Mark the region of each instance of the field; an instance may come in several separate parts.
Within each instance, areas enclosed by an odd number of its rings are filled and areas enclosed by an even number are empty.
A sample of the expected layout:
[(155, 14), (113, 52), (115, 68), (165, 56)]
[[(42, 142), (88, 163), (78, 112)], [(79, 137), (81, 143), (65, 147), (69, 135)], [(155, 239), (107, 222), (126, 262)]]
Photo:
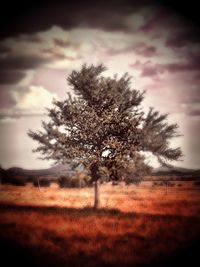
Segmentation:
[(129, 266), (173, 266), (185, 263), (192, 266), (192, 261), (198, 260), (198, 250), (196, 246), (200, 236), (200, 187), (194, 186), (192, 182), (183, 182), (178, 186), (170, 187), (152, 186), (151, 182), (143, 182), (139, 186), (133, 185), (128, 186), (122, 185), (113, 186), (109, 185), (102, 185), (100, 189), (101, 206), (98, 211), (92, 210), (93, 200), (93, 188), (71, 189), (61, 189), (54, 183), (51, 187), (41, 188), (34, 187), (30, 184), (25, 186), (0, 185), (0, 228), (1, 248), (2, 255), (8, 266), (13, 258), (19, 265), (34, 266)]

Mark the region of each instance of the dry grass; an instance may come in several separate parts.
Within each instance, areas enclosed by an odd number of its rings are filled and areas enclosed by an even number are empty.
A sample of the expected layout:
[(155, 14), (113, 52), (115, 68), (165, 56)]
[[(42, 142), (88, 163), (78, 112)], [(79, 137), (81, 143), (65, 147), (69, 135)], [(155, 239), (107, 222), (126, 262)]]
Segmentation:
[(49, 188), (41, 188), (41, 191), (30, 185), (19, 187), (4, 185), (0, 187), (0, 237), (5, 241), (9, 241), (9, 248), (15, 244), (20, 249), (31, 258), (33, 263), (43, 266), (135, 266), (143, 264), (153, 264), (166, 262), (171, 257), (189, 246), (200, 235), (200, 197), (199, 190), (186, 182), (182, 187), (175, 187), (167, 189), (162, 187), (152, 187), (149, 183), (144, 183), (139, 186), (113, 186), (106, 185), (101, 187), (101, 209), (96, 212), (91, 209), (93, 202), (93, 189), (58, 189), (55, 184)]
[[(166, 187), (152, 187), (150, 182), (144, 182), (139, 186), (132, 185), (130, 186), (120, 185), (116, 186), (106, 185), (101, 186), (100, 190), (101, 204), (101, 208), (118, 209), (123, 212), (135, 212), (151, 214), (165, 214), (190, 216), (200, 214), (200, 188), (194, 186), (189, 182), (185, 182), (182, 187), (173, 187), (166, 189)], [(93, 204), (94, 192), (93, 188), (71, 189), (60, 189), (55, 183), (50, 187), (38, 189), (30, 184), (25, 187), (15, 187), (11, 185), (2, 185), (0, 188), (0, 203), (13, 203), (17, 205), (46, 206), (77, 208), (91, 207)]]

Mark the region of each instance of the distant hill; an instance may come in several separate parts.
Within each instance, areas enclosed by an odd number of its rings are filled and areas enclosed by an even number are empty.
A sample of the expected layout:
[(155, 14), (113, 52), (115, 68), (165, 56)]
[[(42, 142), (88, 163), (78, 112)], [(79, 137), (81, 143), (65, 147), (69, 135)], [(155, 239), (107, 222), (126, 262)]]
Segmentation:
[(158, 168), (157, 168), (153, 170), (153, 174), (157, 176), (164, 175), (168, 175), (185, 176), (200, 176), (200, 169), (191, 169), (179, 167), (174, 167), (170, 168), (166, 167), (160, 167)]
[(72, 170), (71, 169), (69, 165), (57, 165), (50, 168), (46, 169), (33, 170), (30, 170), (19, 168), (14, 167), (7, 170), (7, 171), (18, 174), (25, 175), (49, 175), (61, 173), (68, 171)]
[[(7, 169), (0, 168), (0, 174), (4, 174), (6, 173), (11, 175), (20, 176), (50, 176), (50, 175), (58, 177), (61, 175), (66, 174), (72, 174), (79, 170), (83, 170), (80, 168), (75, 169), (77, 170), (73, 170), (71, 165), (69, 164), (61, 165), (63, 164), (59, 164), (52, 167), (45, 169), (41, 169), (35, 170), (25, 169), (18, 167), (14, 167)], [(157, 175), (192, 175), (190, 174), (196, 175), (200, 175), (200, 169), (190, 169), (179, 167), (171, 167), (173, 168), (165, 167), (158, 167), (153, 170), (152, 174)]]
[[(76, 172), (84, 169), (82, 168), (77, 168), (74, 170), (70, 164), (66, 164), (64, 165), (60, 164), (46, 169), (33, 170), (29, 170), (17, 167), (14, 167), (7, 169), (0, 168), (0, 179), (6, 181), (14, 179), (29, 181), (31, 181), (38, 178), (38, 177), (42, 177), (51, 181), (56, 180), (62, 175), (72, 175)], [(169, 168), (165, 167), (160, 167), (153, 170), (152, 174), (144, 178), (146, 180), (154, 180), (156, 176), (157, 178), (155, 179), (163, 179), (167, 176), (169, 176), (169, 178), (167, 179), (190, 180), (199, 180), (200, 178), (200, 169), (195, 170), (191, 169), (176, 167)]]
[[(13, 167), (5, 170), (1, 168), (0, 171), (0, 175), (7, 176), (18, 176), (23, 177), (44, 176), (53, 176), (56, 178), (57, 178), (61, 175), (68, 174), (70, 175), (74, 173), (76, 171), (74, 170), (73, 170), (70, 164), (66, 164), (64, 165), (60, 164), (47, 169), (31, 170), (29, 170), (17, 167)], [(77, 169), (76, 170), (77, 172)]]

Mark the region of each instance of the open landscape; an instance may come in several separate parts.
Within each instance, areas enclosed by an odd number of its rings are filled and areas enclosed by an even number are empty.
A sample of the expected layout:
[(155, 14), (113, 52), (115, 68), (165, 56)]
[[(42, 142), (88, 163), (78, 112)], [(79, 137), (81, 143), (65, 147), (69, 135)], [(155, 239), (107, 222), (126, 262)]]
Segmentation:
[[(0, 186), (0, 223), (1, 251), (8, 264), (11, 259), (23, 265), (32, 266), (173, 266), (178, 263), (185, 263), (189, 264), (198, 259), (196, 243), (200, 236), (200, 186), (195, 186), (192, 181), (177, 182), (173, 187), (154, 185), (150, 180), (136, 185), (129, 185), (121, 184), (114, 186), (110, 184), (103, 184), (100, 188), (100, 207), (96, 212), (93, 208), (94, 188), (59, 188), (57, 184), (53, 183), (48, 187), (34, 187), (30, 182), (25, 186), (16, 186), (5, 184)], [(12, 255), (12, 258), (4, 255)]]
[[(200, 67), (199, 60), (200, 50), (199, 27), (186, 18), (184, 14), (156, 1), (134, 1), (126, 0), (102, 1), (83, 1), (79, 4), (74, 1), (50, 1), (33, 5), (28, 2), (26, 11), (22, 12), (26, 5), (15, 7), (8, 2), (8, 12), (2, 9), (5, 16), (5, 28), (0, 35), (0, 188), (0, 266), (25, 267), (145, 267), (200, 266), (199, 246), (200, 242), (200, 147), (199, 139), (200, 131)], [(193, 5), (187, 3), (186, 9)]]

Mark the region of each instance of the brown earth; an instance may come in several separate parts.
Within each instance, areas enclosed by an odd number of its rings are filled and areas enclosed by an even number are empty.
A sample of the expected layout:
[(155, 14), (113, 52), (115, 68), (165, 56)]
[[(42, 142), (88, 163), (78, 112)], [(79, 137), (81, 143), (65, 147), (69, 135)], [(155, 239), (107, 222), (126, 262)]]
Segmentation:
[(196, 243), (200, 238), (200, 189), (186, 182), (179, 186), (166, 189), (165, 187), (153, 187), (149, 181), (138, 186), (127, 186), (121, 185), (117, 186), (105, 185), (101, 186), (101, 208), (95, 212), (91, 207), (93, 203), (93, 189), (61, 189), (54, 185), (48, 188), (39, 189), (29, 185), (22, 187), (17, 187), (3, 184), (0, 188), (0, 231), (2, 260), (6, 261), (7, 267), (15, 259), (15, 264), (30, 266), (124, 266), (173, 266), (186, 263), (190, 267), (194, 260), (199, 261)]

